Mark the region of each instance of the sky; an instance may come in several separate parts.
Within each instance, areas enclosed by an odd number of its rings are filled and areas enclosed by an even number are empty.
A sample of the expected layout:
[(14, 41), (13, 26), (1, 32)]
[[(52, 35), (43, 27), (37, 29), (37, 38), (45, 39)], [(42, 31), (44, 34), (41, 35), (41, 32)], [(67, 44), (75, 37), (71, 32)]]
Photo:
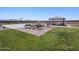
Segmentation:
[(0, 7), (0, 19), (18, 19), (23, 18), (23, 20), (27, 19), (32, 20), (48, 20), (49, 18), (58, 17), (65, 17), (67, 21), (68, 20), (79, 20), (79, 7)]

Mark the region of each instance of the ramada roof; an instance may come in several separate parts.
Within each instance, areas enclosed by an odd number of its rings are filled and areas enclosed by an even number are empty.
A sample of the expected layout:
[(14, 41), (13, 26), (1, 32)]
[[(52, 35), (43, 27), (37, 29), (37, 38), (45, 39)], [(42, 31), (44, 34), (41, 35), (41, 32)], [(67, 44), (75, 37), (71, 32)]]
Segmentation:
[(52, 17), (54, 18), (49, 18), (49, 20), (56, 20), (54, 21), (58, 20), (56, 21), (66, 19), (62, 17)]

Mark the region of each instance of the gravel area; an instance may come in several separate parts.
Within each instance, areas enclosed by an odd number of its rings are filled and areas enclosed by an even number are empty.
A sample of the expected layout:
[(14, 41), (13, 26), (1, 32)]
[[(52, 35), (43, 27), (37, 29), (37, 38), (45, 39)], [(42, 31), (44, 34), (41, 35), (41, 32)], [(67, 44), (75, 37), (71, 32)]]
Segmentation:
[(16, 30), (28, 33), (38, 36), (39, 36), (51, 30), (53, 28), (45, 27), (44, 28), (40, 30), (36, 29), (32, 30), (34, 29), (26, 29), (22, 28), (20, 29), (16, 29)]

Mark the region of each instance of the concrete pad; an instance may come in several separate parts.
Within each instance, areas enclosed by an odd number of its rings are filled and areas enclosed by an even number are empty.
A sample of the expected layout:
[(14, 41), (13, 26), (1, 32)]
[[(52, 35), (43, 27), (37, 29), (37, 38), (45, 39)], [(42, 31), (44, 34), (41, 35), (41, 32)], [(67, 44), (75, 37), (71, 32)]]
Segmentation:
[(8, 30), (10, 28), (5, 27), (4, 29), (3, 26), (0, 26), (0, 31), (4, 30)]
[(23, 28), (24, 28), (24, 25), (26, 24), (12, 24), (8, 25), (2, 25), (4, 26), (11, 29)]

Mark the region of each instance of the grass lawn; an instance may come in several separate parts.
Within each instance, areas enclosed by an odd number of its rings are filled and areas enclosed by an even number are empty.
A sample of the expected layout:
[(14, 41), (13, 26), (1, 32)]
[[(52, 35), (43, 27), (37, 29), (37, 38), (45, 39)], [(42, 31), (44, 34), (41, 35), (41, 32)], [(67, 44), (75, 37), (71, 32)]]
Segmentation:
[(0, 31), (0, 50), (4, 50), (17, 51), (60, 51), (61, 50), (62, 51), (71, 50), (69, 51), (76, 50), (74, 51), (78, 50), (79, 52), (79, 29), (75, 29), (65, 28), (55, 28), (50, 31), (39, 37), (26, 33), (21, 32), (14, 30), (10, 30)]

